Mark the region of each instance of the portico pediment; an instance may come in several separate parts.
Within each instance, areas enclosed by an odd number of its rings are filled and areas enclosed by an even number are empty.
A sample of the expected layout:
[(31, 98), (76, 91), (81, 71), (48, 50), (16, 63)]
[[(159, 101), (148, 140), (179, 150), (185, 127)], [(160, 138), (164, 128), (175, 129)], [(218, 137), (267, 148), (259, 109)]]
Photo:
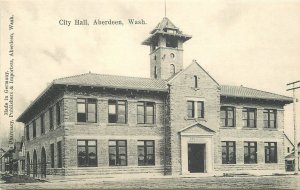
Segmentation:
[(207, 135), (211, 136), (214, 135), (215, 131), (199, 123), (195, 123), (191, 125), (180, 130), (179, 133), (182, 135)]

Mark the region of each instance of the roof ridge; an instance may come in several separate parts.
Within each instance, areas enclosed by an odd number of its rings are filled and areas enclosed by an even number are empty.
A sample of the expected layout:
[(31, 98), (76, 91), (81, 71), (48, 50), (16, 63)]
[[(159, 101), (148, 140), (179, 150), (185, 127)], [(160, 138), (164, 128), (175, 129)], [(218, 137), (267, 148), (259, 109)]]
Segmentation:
[(289, 98), (291, 97), (287, 96), (276, 93), (271, 92), (258, 89), (254, 88), (241, 85), (240, 86), (238, 85), (226, 85), (222, 84), (221, 86), (237, 87), (244, 88), (252, 90), (254, 90), (270, 94), (275, 95), (283, 96), (284, 97)]
[(261, 90), (248, 87), (243, 86), (241, 87), (245, 88), (258, 91), (270, 94), (275, 95), (284, 96), (282, 97), (290, 98), (290, 97), (276, 93), (265, 91)]
[(141, 79), (153, 80), (160, 81), (166, 81), (162, 79), (156, 79), (145, 77), (141, 77), (129, 76), (121, 75), (105, 74), (97, 73), (87, 72), (89, 73), (84, 73), (70, 76), (58, 78), (53, 80), (54, 81), (65, 79), (77, 77), (92, 74), (90, 75), (105, 76), (121, 77), (133, 78), (131, 79), (138, 79), (136, 78)]

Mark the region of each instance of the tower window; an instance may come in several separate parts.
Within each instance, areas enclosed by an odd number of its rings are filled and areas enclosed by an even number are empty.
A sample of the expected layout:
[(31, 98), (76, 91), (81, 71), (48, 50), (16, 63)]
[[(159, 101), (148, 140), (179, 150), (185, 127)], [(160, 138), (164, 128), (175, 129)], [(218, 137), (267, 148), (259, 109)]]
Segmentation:
[(172, 60), (175, 58), (175, 54), (173, 53), (172, 54), (171, 52), (170, 57)]
[(156, 54), (154, 57), (154, 60), (156, 60)]
[(155, 65), (154, 70), (154, 77), (156, 80), (157, 76), (157, 67)]
[(170, 66), (170, 73), (171, 75), (175, 74), (175, 66), (176, 65), (172, 64)]
[(198, 88), (198, 78), (195, 74), (194, 79), (194, 87), (197, 88)]
[(177, 48), (178, 46), (178, 40), (176, 38), (172, 37), (167, 37), (166, 40), (166, 47)]

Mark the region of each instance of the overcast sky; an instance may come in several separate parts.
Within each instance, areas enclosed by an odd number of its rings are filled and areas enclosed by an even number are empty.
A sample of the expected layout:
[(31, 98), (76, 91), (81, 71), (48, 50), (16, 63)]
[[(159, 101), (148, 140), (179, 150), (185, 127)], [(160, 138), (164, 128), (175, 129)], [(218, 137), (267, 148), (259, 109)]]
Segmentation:
[[(147, 38), (150, 32), (164, 16), (164, 0), (135, 1), (114, 0), (100, 1), (26, 1), (0, 1), (1, 17), (0, 23), (2, 31), (0, 35), (1, 49), (1, 82), (4, 78), (3, 73), (8, 64), (7, 52), (8, 44), (7, 28), (8, 17), (13, 14), (15, 18), (15, 79), (14, 120), (18, 117), (25, 109), (47, 86), (52, 80), (57, 78), (89, 72), (106, 74), (149, 77), (149, 47), (141, 45), (142, 41)], [(274, 0), (256, 1), (203, 1), (190, 0), (182, 1), (167, 0), (167, 17), (186, 34), (190, 34), (194, 37), (184, 44), (184, 67), (188, 66), (194, 59), (216, 79), (220, 84), (241, 85), (258, 89), (291, 96), (291, 92), (286, 92), (286, 83), (300, 79), (300, 1), (278, 1)], [(64, 19), (74, 21), (74, 19), (86, 19), (90, 20), (90, 26), (59, 26), (59, 19)], [(124, 26), (92, 26), (93, 19), (108, 20), (120, 20), (124, 21)], [(3, 116), (3, 107), (1, 103), (0, 122), (1, 137), (8, 136), (8, 119)], [(286, 123), (287, 133), (291, 134), (292, 124), (291, 120), (292, 112), (289, 108), (286, 114)], [(129, 25), (127, 19), (145, 19), (147, 25)], [(1, 102), (3, 97), (3, 90), (1, 90)], [(296, 95), (299, 99), (299, 90)]]

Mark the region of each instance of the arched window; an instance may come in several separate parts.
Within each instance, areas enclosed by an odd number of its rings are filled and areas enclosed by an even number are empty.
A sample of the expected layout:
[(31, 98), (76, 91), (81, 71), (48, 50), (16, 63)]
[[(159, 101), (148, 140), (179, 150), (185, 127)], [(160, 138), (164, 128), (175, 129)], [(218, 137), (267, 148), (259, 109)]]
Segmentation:
[(171, 75), (175, 74), (175, 70), (176, 72), (175, 67), (175, 66), (176, 65), (172, 64), (170, 66), (170, 73)]
[(157, 67), (155, 65), (154, 70), (154, 77), (156, 80), (157, 76)]
[(198, 88), (198, 78), (195, 74), (194, 79), (194, 87), (197, 88)]
[(36, 150), (34, 150), (33, 155), (33, 177), (37, 177), (37, 157)]
[(30, 156), (29, 152), (27, 152), (27, 156), (26, 163), (27, 167), (26, 165), (27, 170), (26, 168), (27, 171), (27, 174), (29, 177), (30, 173)]

